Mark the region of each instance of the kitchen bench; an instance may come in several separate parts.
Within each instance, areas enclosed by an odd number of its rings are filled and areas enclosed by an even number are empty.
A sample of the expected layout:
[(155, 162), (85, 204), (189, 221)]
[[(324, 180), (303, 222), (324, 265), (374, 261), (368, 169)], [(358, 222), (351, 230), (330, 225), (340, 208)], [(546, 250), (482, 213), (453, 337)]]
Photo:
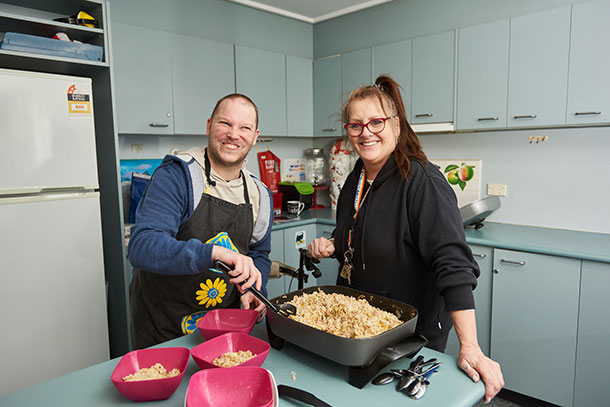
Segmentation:
[[(369, 383), (359, 390), (347, 383), (347, 368), (290, 344), (286, 343), (281, 350), (271, 349), (266, 360), (262, 366), (272, 372), (277, 383), (299, 388), (312, 393), (334, 407), (348, 406), (409, 405), (420, 407), (431, 406), (443, 406), (464, 407), (471, 406), (484, 396), (484, 386), (482, 382), (474, 383), (457, 367), (455, 358), (424, 347), (418, 354), (427, 358), (436, 358), (443, 363), (437, 373), (432, 376), (426, 392), (420, 400), (413, 400), (403, 394), (396, 391), (394, 384), (375, 386)], [(111, 382), (110, 377), (120, 358), (116, 358), (28, 388), (0, 396), (0, 406), (12, 406), (27, 407), (44, 405), (48, 407), (83, 406), (95, 407), (100, 406), (137, 406), (180, 407), (184, 406), (189, 379), (199, 369), (190, 357), (186, 373), (179, 387), (171, 397), (162, 401), (136, 403), (126, 398), (116, 390)], [(158, 347), (185, 347), (191, 349), (204, 341), (198, 332), (159, 344)], [(252, 335), (267, 341), (267, 335), (264, 323), (259, 323), (255, 326)], [(412, 360), (404, 358), (396, 361), (382, 370), (387, 372), (391, 368), (407, 368)], [(288, 399), (280, 399), (279, 406), (303, 406), (304, 404)]]

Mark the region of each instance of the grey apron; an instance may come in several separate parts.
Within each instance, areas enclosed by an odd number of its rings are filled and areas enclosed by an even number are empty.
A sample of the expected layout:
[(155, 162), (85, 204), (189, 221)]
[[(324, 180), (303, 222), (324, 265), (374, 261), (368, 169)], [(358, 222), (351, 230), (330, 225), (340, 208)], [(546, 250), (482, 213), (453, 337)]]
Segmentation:
[[(196, 322), (210, 310), (218, 308), (240, 308), (239, 292), (235, 286), (229, 282), (230, 277), (217, 270), (207, 269), (193, 275), (166, 275), (139, 270), (135, 272), (130, 292), (132, 340), (135, 350), (146, 347), (197, 331)], [(216, 244), (246, 255), (253, 230), (252, 206), (249, 200), (245, 174), (241, 172), (245, 204), (235, 204), (215, 197), (204, 192), (197, 207), (186, 222), (181, 226), (176, 236), (176, 240), (185, 241), (195, 238), (204, 243)], [(198, 157), (194, 157), (205, 170), (206, 179), (209, 185), (216, 185), (210, 178), (210, 166), (206, 151), (204, 166)]]

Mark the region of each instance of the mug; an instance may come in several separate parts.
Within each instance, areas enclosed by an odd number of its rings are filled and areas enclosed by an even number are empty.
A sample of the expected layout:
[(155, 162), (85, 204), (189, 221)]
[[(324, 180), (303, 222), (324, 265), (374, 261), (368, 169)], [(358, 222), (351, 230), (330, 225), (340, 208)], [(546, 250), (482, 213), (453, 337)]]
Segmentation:
[(287, 201), (287, 210), (288, 214), (294, 216), (298, 216), (304, 209), (305, 205), (303, 202), (299, 201)]

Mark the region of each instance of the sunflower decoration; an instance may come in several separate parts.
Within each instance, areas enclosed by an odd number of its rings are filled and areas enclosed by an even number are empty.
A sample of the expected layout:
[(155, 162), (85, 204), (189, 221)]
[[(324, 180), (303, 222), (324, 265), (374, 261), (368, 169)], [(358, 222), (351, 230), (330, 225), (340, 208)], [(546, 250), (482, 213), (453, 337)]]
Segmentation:
[(205, 283), (200, 283), (201, 290), (196, 290), (196, 300), (199, 301), (199, 305), (204, 305), (205, 303), (206, 308), (211, 306), (213, 307), (222, 302), (222, 297), (226, 295), (227, 287), (225, 281), (219, 278), (216, 278), (213, 283), (211, 279), (207, 279)]

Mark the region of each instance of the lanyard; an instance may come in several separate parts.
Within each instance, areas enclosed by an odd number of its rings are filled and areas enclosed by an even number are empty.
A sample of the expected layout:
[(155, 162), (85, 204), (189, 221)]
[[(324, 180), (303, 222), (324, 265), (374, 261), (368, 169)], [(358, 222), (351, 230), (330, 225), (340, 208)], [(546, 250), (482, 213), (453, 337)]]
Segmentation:
[(352, 237), (356, 222), (359, 211), (363, 204), (369, 192), (372, 188), (371, 184), (363, 195), (363, 192), (366, 181), (366, 176), (364, 168), (361, 171), (361, 172), (357, 186), (354, 202), (354, 214), (351, 226), (348, 232), (348, 250), (352, 250), (351, 244), (352, 242)]

